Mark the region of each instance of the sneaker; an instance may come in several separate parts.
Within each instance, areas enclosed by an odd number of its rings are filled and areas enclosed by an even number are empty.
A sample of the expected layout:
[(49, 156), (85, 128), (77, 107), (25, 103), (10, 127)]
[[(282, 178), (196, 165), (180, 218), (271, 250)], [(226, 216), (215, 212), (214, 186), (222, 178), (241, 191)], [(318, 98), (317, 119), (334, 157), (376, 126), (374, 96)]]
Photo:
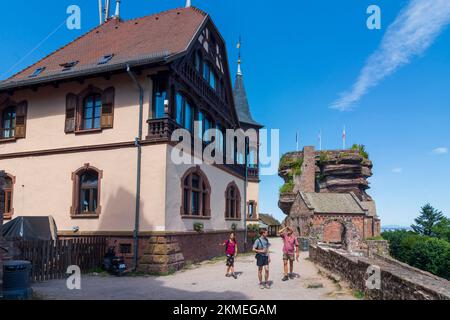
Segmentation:
[(229, 275), (228, 273), (224, 276), (229, 277), (230, 277), (230, 273)]
[(265, 287), (267, 289), (271, 289), (271, 286), (269, 282), (266, 282)]
[(290, 279), (289, 278), (286, 274), (282, 279), (282, 281), (286, 281)]
[(295, 277), (294, 274), (290, 273), (292, 274), (289, 274), (289, 278), (292, 279), (296, 278)]
[(237, 275), (234, 273), (233, 272), (232, 277), (235, 279), (237, 279)]
[(260, 289), (264, 289), (265, 287), (264, 283), (260, 283), (259, 286)]

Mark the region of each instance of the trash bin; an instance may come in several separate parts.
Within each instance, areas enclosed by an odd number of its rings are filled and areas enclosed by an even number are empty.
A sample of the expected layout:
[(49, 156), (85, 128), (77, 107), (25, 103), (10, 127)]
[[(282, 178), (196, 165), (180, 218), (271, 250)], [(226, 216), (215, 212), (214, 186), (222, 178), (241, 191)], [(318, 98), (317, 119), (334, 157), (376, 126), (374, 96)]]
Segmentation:
[(30, 299), (32, 291), (30, 285), (30, 281), (31, 263), (28, 261), (4, 261), (3, 268), (3, 299), (8, 300), (23, 300)]
[(309, 240), (308, 238), (304, 238), (300, 237), (301, 238), (298, 238), (300, 249), (300, 250), (306, 252), (304, 251), (309, 251)]

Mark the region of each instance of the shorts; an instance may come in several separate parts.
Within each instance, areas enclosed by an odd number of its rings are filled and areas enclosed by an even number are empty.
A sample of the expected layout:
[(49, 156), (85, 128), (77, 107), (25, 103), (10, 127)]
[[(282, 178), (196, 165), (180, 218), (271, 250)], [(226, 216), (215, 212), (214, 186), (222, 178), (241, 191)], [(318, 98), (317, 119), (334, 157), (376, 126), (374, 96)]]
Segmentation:
[(283, 253), (283, 261), (293, 261), (295, 260), (294, 255), (294, 254)]
[(226, 255), (227, 259), (226, 262), (226, 266), (231, 267), (235, 266), (234, 265), (234, 256), (228, 254)]
[(269, 257), (265, 255), (258, 254), (256, 258), (257, 261), (256, 262), (257, 266), (260, 267), (268, 266), (269, 264)]

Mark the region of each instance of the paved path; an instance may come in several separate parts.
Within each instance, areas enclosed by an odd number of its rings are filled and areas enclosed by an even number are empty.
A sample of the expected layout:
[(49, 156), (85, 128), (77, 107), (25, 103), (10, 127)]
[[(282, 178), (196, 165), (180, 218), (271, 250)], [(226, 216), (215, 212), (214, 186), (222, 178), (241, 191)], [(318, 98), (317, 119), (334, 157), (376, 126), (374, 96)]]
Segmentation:
[(224, 261), (210, 261), (199, 264), (169, 276), (127, 277), (97, 276), (91, 275), (82, 277), (81, 290), (67, 290), (65, 280), (56, 280), (35, 284), (33, 288), (38, 297), (45, 299), (153, 299), (185, 299), (189, 300), (216, 299), (230, 300), (239, 299), (262, 299), (285, 300), (308, 299), (354, 299), (351, 292), (347, 289), (342, 289), (340, 285), (319, 274), (317, 267), (307, 259), (309, 253), (302, 253), (300, 262), (295, 264), (294, 271), (298, 276), (296, 279), (282, 282), (282, 241), (278, 239), (271, 239), (271, 278), (273, 284), (271, 289), (259, 289), (258, 284), (254, 255), (243, 255), (237, 257), (235, 267), (238, 274), (238, 279), (226, 278)]

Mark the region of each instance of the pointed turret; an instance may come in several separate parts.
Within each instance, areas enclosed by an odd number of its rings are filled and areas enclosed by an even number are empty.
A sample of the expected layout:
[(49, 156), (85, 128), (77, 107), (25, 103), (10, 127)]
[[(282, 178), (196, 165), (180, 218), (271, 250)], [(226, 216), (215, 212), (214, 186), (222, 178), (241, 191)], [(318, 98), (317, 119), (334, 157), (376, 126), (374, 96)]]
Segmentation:
[(233, 93), (235, 105), (239, 121), (243, 127), (249, 127), (262, 128), (263, 126), (254, 120), (251, 114), (244, 83), (242, 70), (241, 67), (241, 62), (240, 51), (241, 41), (239, 41), (238, 46), (239, 51), (238, 68), (235, 81)]

